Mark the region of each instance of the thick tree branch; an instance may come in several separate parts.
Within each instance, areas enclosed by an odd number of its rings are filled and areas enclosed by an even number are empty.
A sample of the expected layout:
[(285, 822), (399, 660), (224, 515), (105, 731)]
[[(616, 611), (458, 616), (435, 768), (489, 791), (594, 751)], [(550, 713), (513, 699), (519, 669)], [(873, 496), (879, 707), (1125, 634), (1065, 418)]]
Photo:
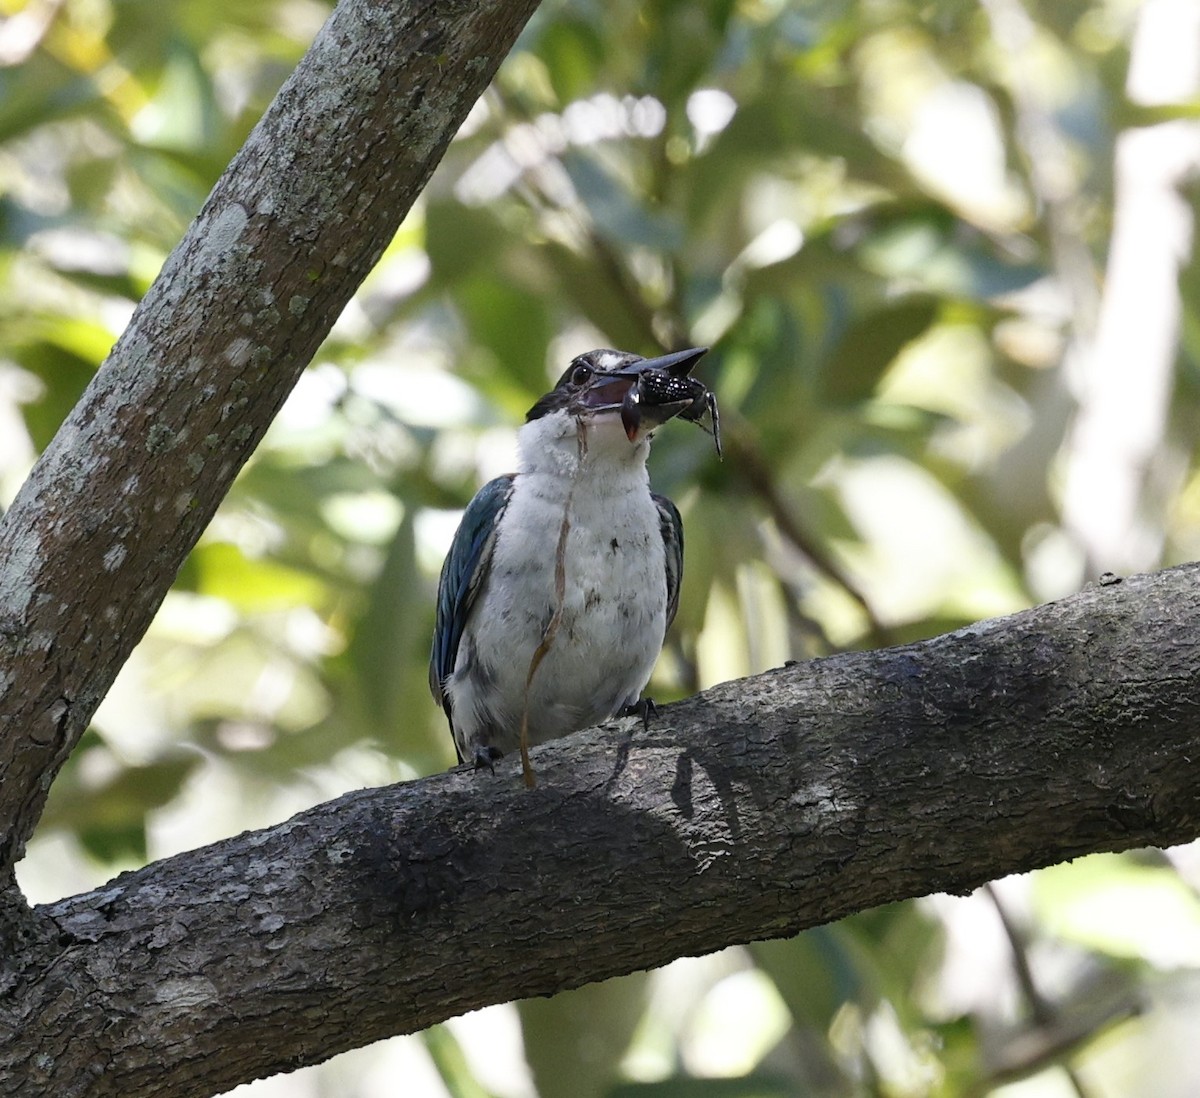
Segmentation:
[(1091, 588), (1070, 599), (917, 644), (825, 659), (722, 686), (666, 710), (648, 733), (621, 722), (536, 750), (539, 786), (525, 791), (516, 758), (488, 774), (451, 774), (343, 797), (266, 831), (248, 834), (123, 875), (100, 890), (35, 910), (37, 936), (18, 958), (0, 1007), (0, 1092), (70, 1095), (201, 1095), (498, 1001), (547, 993), (739, 942), (784, 935), (867, 907), (936, 890), (965, 891), (995, 877), (1095, 851), (1183, 842), (1200, 833), (1200, 564)]
[(38, 464), (0, 526), (0, 883), (4, 886), (44, 806), (46, 790), (155, 612), (179, 567), (348, 298), (379, 257), (462, 121), (537, 4), (531, 0), (342, 0), (167, 262), (105, 364)]

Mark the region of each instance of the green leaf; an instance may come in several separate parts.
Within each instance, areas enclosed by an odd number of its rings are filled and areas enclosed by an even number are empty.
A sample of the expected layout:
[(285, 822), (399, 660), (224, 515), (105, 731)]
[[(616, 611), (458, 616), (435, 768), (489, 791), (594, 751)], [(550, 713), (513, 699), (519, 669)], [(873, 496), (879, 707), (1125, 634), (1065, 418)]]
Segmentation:
[(227, 542), (210, 542), (197, 547), (191, 556), (196, 592), (226, 600), (244, 612), (251, 613), (296, 606), (319, 606), (327, 599), (327, 589), (318, 579), (311, 575), (268, 558), (253, 558), (246, 556), (238, 546)]
[(1200, 964), (1200, 899), (1170, 865), (1140, 865), (1127, 855), (1099, 854), (1044, 870), (1035, 880), (1034, 899), (1040, 922), (1048, 932), (1114, 956), (1153, 959), (1165, 967), (1171, 964)]
[(910, 298), (863, 315), (855, 321), (842, 338), (823, 370), (822, 398), (830, 404), (848, 404), (868, 399), (887, 369), (905, 347), (926, 332), (937, 318), (940, 304), (935, 298), (922, 296)]
[(645, 1009), (649, 974), (640, 972), (541, 999), (524, 1000), (518, 1004), (527, 1057), (540, 1098), (598, 1098), (606, 1093)]
[(44, 387), (41, 395), (35, 400), (22, 406), (22, 414), (35, 448), (39, 451), (44, 450), (72, 409), (95, 374), (96, 364), (90, 357), (85, 357), (55, 343), (38, 341), (19, 348), (15, 356), (20, 365), (43, 381)]
[(444, 765), (449, 739), (433, 722), (414, 719), (416, 714), (435, 712), (428, 688), (427, 664), (433, 627), (432, 607), (416, 566), (413, 518), (411, 512), (405, 514), (390, 544), (381, 570), (364, 592), (363, 611), (355, 620), (349, 648), (336, 664), (347, 689), (351, 726), (397, 755), (420, 761), (424, 766)]
[(497, 258), (508, 245), (507, 235), (497, 221), (492, 209), (437, 199), (434, 195), (425, 208), (426, 248), (432, 269), (431, 286), (441, 290), (450, 289), (477, 271), (495, 275)]
[(564, 105), (585, 96), (595, 85), (596, 78), (605, 63), (605, 45), (594, 28), (583, 21), (566, 15), (563, 19), (550, 22), (538, 39), (536, 45), (537, 54), (542, 58), (559, 103)]
[(491, 1093), (475, 1079), (461, 1046), (449, 1028), (443, 1025), (435, 1025), (420, 1033), (420, 1039), (428, 1052), (451, 1098), (491, 1098)]
[(91, 112), (107, 120), (108, 110), (94, 81), (63, 66), (44, 51), (38, 51), (23, 66), (0, 68), (0, 144), (11, 142), (50, 123)]
[(595, 326), (606, 338), (610, 346), (646, 353), (654, 346), (652, 333), (644, 326), (621, 286), (606, 272), (593, 256), (583, 255), (557, 242), (549, 241), (541, 249), (541, 258), (550, 268), (550, 277), (567, 303)]
[(844, 934), (840, 934), (835, 926), (813, 929), (793, 938), (752, 943), (749, 948), (759, 968), (770, 977), (796, 1021), (825, 1033), (837, 1012), (846, 1001), (864, 1001), (873, 982), (862, 970), (865, 957)]
[(458, 299), (474, 341), (491, 352), (493, 357), (487, 370), (473, 371), (483, 391), (502, 388), (494, 383), (498, 380), (525, 390), (520, 403), (529, 403), (544, 390), (546, 383), (545, 365), (548, 345), (554, 333), (554, 325), (544, 296), (533, 293), (514, 283), (494, 277), (472, 279), (460, 288)]
[[(124, 860), (142, 861), (146, 858), (145, 819), (150, 811), (170, 803), (202, 760), (198, 753), (171, 752), (152, 762), (141, 765), (121, 765), (107, 746), (94, 732), (90, 732), (64, 768), (53, 786), (41, 827), (74, 831), (90, 854), (105, 862)], [(87, 777), (88, 768), (80, 764), (87, 755), (105, 756), (110, 776), (98, 782)]]
[(681, 246), (683, 235), (681, 228), (669, 214), (656, 210), (603, 166), (595, 156), (579, 151), (567, 151), (560, 160), (568, 173), (596, 228), (605, 239), (622, 246), (642, 246), (666, 252), (676, 251)]

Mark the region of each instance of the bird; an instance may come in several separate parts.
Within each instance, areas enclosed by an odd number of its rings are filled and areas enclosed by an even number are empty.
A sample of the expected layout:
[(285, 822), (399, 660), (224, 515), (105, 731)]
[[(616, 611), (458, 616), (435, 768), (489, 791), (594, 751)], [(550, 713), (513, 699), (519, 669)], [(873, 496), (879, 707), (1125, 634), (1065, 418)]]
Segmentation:
[(647, 463), (653, 431), (676, 414), (696, 418), (691, 401), (651, 400), (649, 393), (687, 386), (714, 401), (701, 384), (686, 376), (708, 348), (692, 348), (652, 358), (601, 348), (575, 357), (552, 389), (531, 407), (517, 436), (517, 469), (484, 485), (467, 506), (440, 572), (429, 684), (435, 701), (445, 710), (460, 764), (465, 768), (494, 770), (495, 761), (520, 747), (528, 784), (533, 784), (526, 749), (622, 714), (648, 715), (654, 704), (642, 696), (678, 607), (683, 567), (683, 528), (679, 510), (669, 498), (651, 491)]

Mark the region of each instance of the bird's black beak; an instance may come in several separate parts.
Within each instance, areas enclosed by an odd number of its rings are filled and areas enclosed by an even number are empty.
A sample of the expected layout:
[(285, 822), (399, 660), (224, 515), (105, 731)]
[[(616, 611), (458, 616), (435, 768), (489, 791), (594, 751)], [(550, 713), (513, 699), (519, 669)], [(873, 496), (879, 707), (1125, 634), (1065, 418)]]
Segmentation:
[(686, 378), (702, 357), (708, 352), (708, 348), (691, 348), (648, 359), (644, 359), (621, 371), (621, 375), (628, 374), (640, 375), (653, 372), (662, 372), (672, 377), (679, 378)]
[[(707, 353), (707, 348), (692, 348), (685, 350), (639, 361), (619, 370), (596, 374), (575, 399), (579, 406), (593, 412), (619, 409), (628, 406), (629, 402), (639, 403), (650, 387), (662, 392), (669, 384), (671, 379), (685, 379), (702, 356)], [(660, 413), (659, 422), (664, 422), (684, 409), (688, 402), (684, 402), (672, 411), (667, 411), (667, 403), (656, 405)], [(653, 375), (659, 375), (663, 383), (655, 387), (648, 379)]]

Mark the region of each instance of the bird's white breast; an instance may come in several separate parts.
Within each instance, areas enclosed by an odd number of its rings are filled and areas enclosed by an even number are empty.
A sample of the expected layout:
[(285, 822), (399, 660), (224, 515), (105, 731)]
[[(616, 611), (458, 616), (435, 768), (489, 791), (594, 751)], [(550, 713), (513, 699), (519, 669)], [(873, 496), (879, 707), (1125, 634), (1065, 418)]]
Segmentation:
[(545, 637), (561, 601), (556, 586), (557, 548), (566, 517), (560, 619), (528, 687), (528, 730), (533, 743), (555, 738), (614, 715), (623, 706), (636, 701), (649, 678), (664, 639), (666, 614), (665, 556), (657, 508), (651, 498), (645, 465), (646, 447), (608, 433), (592, 439), (588, 451), (580, 455), (572, 439), (570, 446), (543, 446), (544, 440), (523, 438), (523, 444), (537, 443), (536, 455), (518, 475), (495, 544), (489, 575), (466, 627), (455, 670), (448, 683), (460, 748), (472, 742), (472, 732), (486, 724), (490, 742), (505, 752), (515, 749), (526, 704), (526, 682), (536, 650)]

